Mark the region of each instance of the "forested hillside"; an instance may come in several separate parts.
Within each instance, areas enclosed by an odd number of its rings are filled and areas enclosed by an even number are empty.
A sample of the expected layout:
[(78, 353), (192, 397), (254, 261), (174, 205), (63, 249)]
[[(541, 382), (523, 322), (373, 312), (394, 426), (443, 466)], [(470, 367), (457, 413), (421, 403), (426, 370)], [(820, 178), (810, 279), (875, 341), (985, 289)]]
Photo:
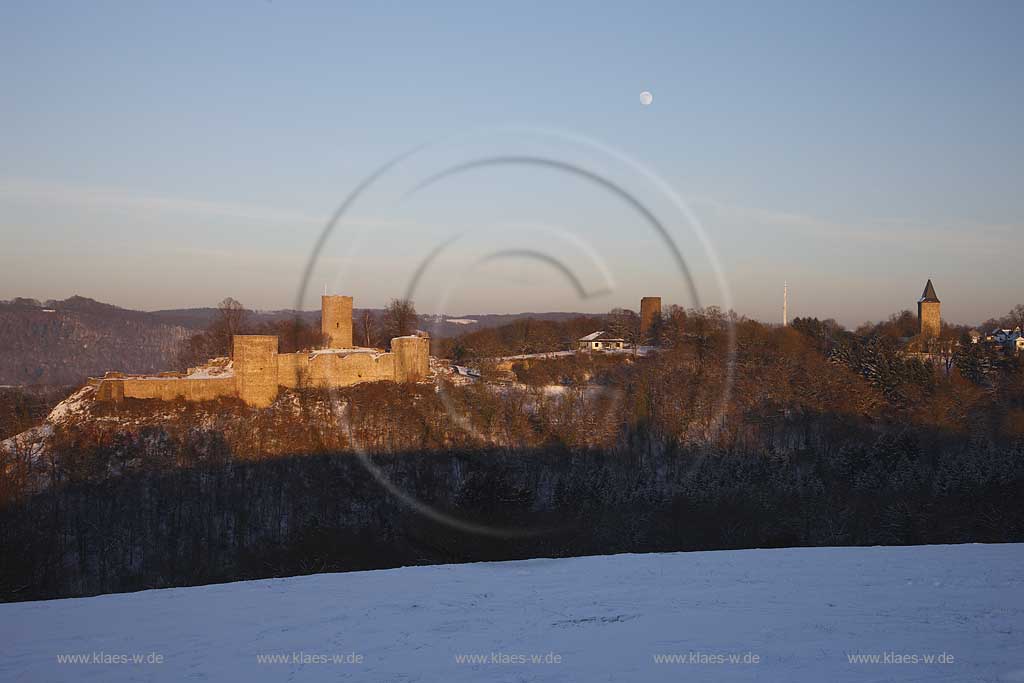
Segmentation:
[(149, 313), (127, 310), (80, 297), (73, 297), (63, 301), (50, 301), (43, 304), (29, 300), (17, 300), (0, 304), (0, 384), (10, 385), (53, 384), (81, 384), (87, 377), (111, 370), (142, 373), (164, 370), (172, 366), (181, 344), (190, 334), (184, 327), (166, 323)]

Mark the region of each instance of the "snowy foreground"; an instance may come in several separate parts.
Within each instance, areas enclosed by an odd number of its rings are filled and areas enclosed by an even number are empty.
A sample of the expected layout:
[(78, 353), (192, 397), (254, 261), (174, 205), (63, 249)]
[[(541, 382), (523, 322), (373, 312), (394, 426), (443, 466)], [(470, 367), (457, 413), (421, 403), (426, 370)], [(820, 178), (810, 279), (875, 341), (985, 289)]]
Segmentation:
[[(1024, 544), (911, 547), (763, 550), (615, 556), (423, 567), (269, 580), (78, 599), (0, 605), (0, 681), (96, 680), (381, 681), (644, 681), (723, 680), (836, 681), (873, 680), (1024, 681)], [(878, 663), (851, 663), (851, 658), (879, 659)]]

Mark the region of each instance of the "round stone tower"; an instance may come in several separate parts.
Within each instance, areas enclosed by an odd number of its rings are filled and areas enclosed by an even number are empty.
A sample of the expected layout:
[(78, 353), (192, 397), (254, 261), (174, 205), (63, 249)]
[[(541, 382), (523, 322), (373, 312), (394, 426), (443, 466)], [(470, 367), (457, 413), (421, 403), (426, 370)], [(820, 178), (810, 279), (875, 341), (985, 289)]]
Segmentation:
[(429, 372), (429, 349), (430, 341), (428, 337), (411, 335), (391, 339), (391, 352), (394, 357), (394, 377), (396, 382), (415, 382), (423, 380)]
[(353, 348), (352, 326), (353, 300), (352, 296), (323, 295), (322, 300), (322, 333), (328, 348)]

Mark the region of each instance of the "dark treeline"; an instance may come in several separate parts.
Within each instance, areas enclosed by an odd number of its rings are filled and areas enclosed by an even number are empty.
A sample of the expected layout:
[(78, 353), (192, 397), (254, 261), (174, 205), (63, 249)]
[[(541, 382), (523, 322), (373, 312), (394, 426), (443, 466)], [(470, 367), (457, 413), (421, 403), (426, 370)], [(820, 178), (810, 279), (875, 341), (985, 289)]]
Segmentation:
[(403, 453), (371, 456), (374, 466), (404, 492), (464, 521), (512, 533), (490, 536), (466, 532), (423, 516), (386, 491), (355, 454), (310, 455), (136, 474), (48, 490), (0, 512), (0, 595), (6, 600), (50, 598), (264, 577), (423, 564), (608, 553), (764, 547), (1021, 541), (1024, 536), (1024, 451), (966, 442), (935, 449), (936, 435), (908, 432), (880, 437), (870, 445), (843, 447), (829, 457), (818, 451), (786, 457), (673, 449), (649, 452), (642, 443), (616, 450), (569, 450), (553, 446), (544, 449)]

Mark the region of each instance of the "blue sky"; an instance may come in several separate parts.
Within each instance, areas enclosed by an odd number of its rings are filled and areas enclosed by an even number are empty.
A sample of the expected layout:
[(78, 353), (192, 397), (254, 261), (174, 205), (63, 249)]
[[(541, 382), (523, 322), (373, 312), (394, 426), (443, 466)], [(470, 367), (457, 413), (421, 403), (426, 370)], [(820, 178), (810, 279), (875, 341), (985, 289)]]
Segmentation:
[[(778, 318), (783, 280), (790, 281), (792, 315), (832, 316), (850, 325), (910, 307), (932, 276), (949, 320), (974, 323), (1024, 302), (1019, 263), (1024, 247), (1024, 44), (1022, 3), (620, 3), (397, 4), (369, 3), (24, 3), (0, 7), (0, 159), (0, 297), (62, 298), (77, 293), (137, 309), (211, 305), (228, 294), (258, 309), (292, 306), (313, 244), (335, 207), (375, 168), (416, 146), (498, 127), (543, 127), (589, 138), (627, 155), (674, 188), (699, 220), (720, 264), (720, 276), (689, 226), (679, 226), (678, 240), (696, 279), (701, 303), (730, 304), (741, 313), (768, 321)], [(452, 313), (635, 308), (641, 295), (660, 294), (668, 301), (692, 305), (678, 271), (637, 213), (577, 178), (532, 168), (498, 167), (460, 176), (400, 204), (390, 201), (356, 209), (322, 254), (305, 303), (311, 306), (324, 285), (355, 295), (358, 304), (378, 306), (403, 293), (415, 269), (435, 246), (462, 234), (415, 293), (420, 310)], [(501, 153), (526, 149), (601, 169), (660, 207), (649, 183), (626, 168), (526, 136), (502, 143)], [(519, 252), (529, 243), (574, 270), (608, 271), (613, 286), (582, 300), (557, 270), (536, 259), (482, 259), (498, 248)], [(448, 155), (432, 152), (389, 181), (394, 190), (449, 161), (489, 150), (488, 142)], [(651, 107), (639, 104), (644, 89), (655, 94)]]

